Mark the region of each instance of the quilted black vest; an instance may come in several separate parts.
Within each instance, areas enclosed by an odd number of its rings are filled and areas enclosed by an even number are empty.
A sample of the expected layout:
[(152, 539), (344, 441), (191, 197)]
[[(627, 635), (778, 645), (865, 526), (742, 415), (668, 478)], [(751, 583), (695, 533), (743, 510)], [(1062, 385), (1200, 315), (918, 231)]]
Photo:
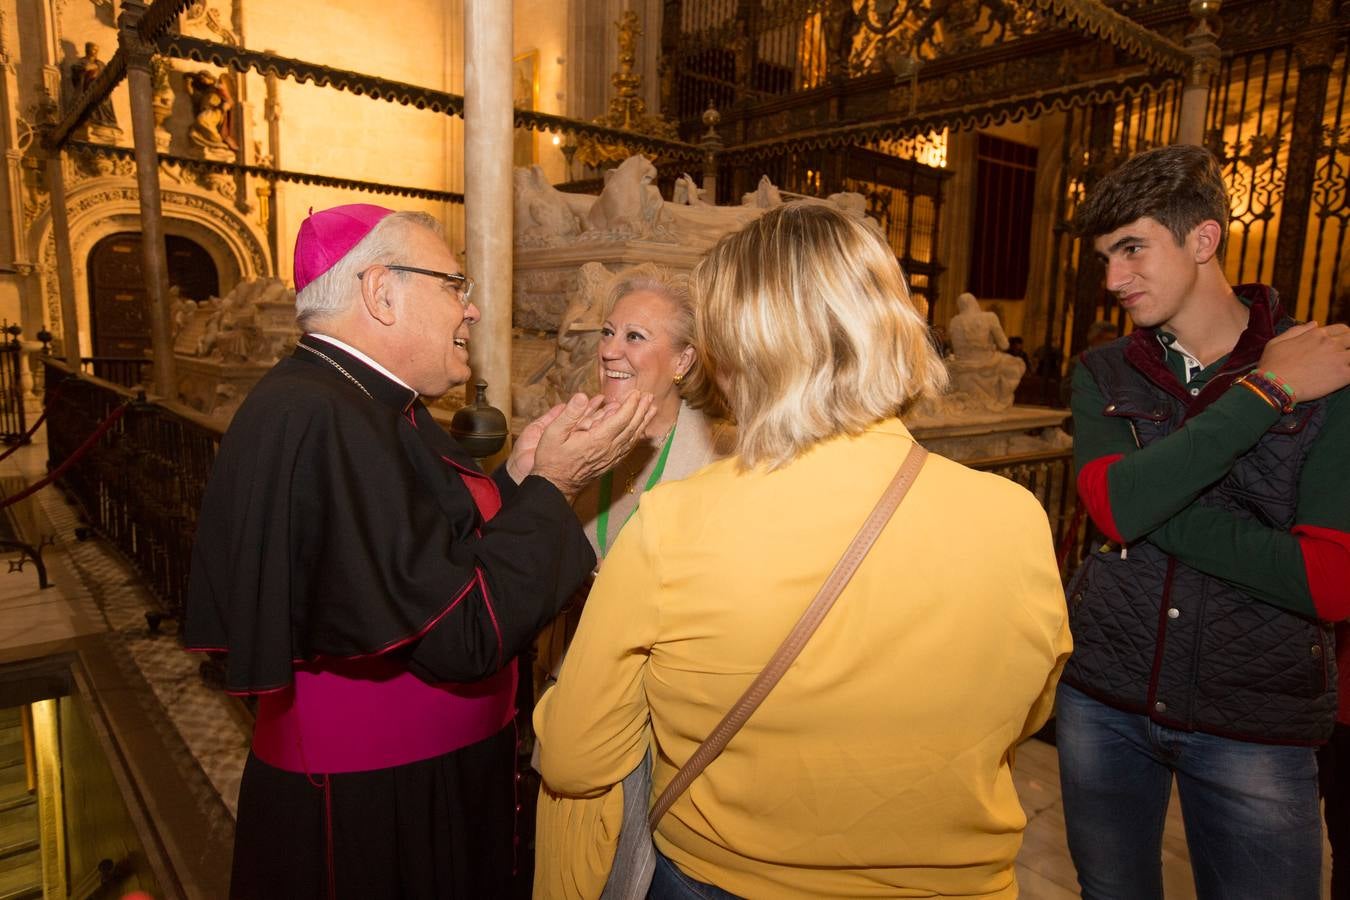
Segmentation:
[[(1074, 649), (1062, 680), (1112, 706), (1142, 714), (1167, 727), (1267, 743), (1308, 744), (1323, 742), (1331, 733), (1336, 707), (1335, 647), (1331, 627), (1261, 602), (1228, 583), (1188, 567), (1143, 539), (1126, 548), (1094, 549), (1067, 589)], [(1281, 313), (1273, 290), (1253, 284), (1237, 288), (1252, 300), (1250, 324), (1223, 369), (1193, 398), (1169, 370), (1153, 330), (1142, 330), (1082, 357), (1107, 402), (1103, 415), (1129, 418), (1141, 447), (1164, 438), (1208, 405), (1256, 363), (1267, 340), (1293, 323)], [(1279, 420), (1224, 478), (1195, 500), (1284, 530), (1293, 526), (1300, 470), (1325, 418), (1325, 404), (1309, 401)]]

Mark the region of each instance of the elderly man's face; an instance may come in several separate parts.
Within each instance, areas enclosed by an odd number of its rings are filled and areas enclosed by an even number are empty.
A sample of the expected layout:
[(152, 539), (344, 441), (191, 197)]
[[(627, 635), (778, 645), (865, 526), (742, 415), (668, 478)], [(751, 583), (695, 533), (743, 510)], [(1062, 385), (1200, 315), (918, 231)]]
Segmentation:
[[(395, 273), (393, 288), (399, 307), (398, 326), (402, 332), (404, 356), (397, 369), (414, 389), (427, 396), (438, 397), (454, 387), (466, 383), (471, 375), (468, 352), (469, 328), (481, 318), (477, 306), (462, 301), (460, 294), (442, 279), (418, 273)], [(453, 255), (442, 239), (433, 232), (422, 227), (412, 227), (397, 263), (438, 272), (457, 273), (460, 269)]]

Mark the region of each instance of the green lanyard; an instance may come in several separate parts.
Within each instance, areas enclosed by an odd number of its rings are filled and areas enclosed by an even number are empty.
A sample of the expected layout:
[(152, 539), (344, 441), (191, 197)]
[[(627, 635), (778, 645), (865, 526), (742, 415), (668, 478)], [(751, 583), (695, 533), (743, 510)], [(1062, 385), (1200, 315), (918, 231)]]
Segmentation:
[[(602, 560), (607, 554), (609, 541), (607, 533), (612, 490), (613, 470), (605, 473), (600, 479), (598, 503), (599, 509), (597, 521), (597, 536), (599, 547), (599, 555)], [(673, 426), (667, 436), (654, 469), (643, 489), (644, 493), (660, 482), (673, 440), (675, 430)], [(621, 529), (636, 510), (636, 505), (625, 519)]]

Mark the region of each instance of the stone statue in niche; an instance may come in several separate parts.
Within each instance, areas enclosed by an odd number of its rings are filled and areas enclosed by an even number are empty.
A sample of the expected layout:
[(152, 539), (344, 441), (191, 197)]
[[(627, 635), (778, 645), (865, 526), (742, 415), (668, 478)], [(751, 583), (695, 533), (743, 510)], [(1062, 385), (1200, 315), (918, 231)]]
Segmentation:
[(165, 125), (172, 114), (175, 96), (172, 85), (173, 68), (168, 59), (159, 55), (152, 57), (152, 106), (155, 129), (154, 133), (157, 149), (161, 152), (169, 152), (172, 136)]
[(231, 159), (237, 150), (234, 125), (235, 102), (229, 78), (216, 76), (208, 71), (200, 71), (188, 75), (185, 81), (193, 106), (194, 120), (188, 131), (189, 142), (206, 158)]
[[(86, 53), (72, 64), (70, 74), (73, 91), (73, 99), (77, 100), (91, 89), (104, 70), (105, 63), (99, 59), (99, 46), (93, 42), (86, 42), (84, 49)], [(88, 116), (89, 138), (97, 140), (115, 139), (120, 132), (110, 95), (96, 105)], [(112, 134), (99, 133), (101, 129), (113, 132)]]
[(982, 311), (978, 301), (973, 294), (963, 293), (957, 298), (958, 314), (949, 321), (948, 334), (954, 355), (947, 360), (954, 393), (965, 395), (969, 406), (992, 410), (1004, 410), (1012, 405), (1014, 392), (1027, 367), (1024, 361), (1005, 352), (1009, 343), (995, 313)]

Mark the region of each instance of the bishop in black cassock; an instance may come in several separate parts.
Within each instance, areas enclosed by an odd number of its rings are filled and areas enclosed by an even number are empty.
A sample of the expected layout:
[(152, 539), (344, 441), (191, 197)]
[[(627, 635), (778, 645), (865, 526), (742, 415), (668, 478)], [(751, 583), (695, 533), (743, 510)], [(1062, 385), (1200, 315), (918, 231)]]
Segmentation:
[(602, 413), (578, 400), (526, 430), (509, 462), (490, 477), (436, 424), (419, 398), (467, 381), (466, 329), (477, 319), (471, 288), (430, 219), (356, 204), (311, 215), (301, 228), (296, 251), (297, 308), (306, 333), (292, 356), (279, 363), (249, 394), (221, 443), (202, 510), (193, 555), (184, 639), (191, 649), (225, 653), (227, 690), (259, 699), (255, 735), (240, 789), (231, 897), (497, 897), (505, 895), (519, 853), (515, 715), (516, 655), (559, 610), (596, 563), (568, 497), (630, 443), (647, 408)]

